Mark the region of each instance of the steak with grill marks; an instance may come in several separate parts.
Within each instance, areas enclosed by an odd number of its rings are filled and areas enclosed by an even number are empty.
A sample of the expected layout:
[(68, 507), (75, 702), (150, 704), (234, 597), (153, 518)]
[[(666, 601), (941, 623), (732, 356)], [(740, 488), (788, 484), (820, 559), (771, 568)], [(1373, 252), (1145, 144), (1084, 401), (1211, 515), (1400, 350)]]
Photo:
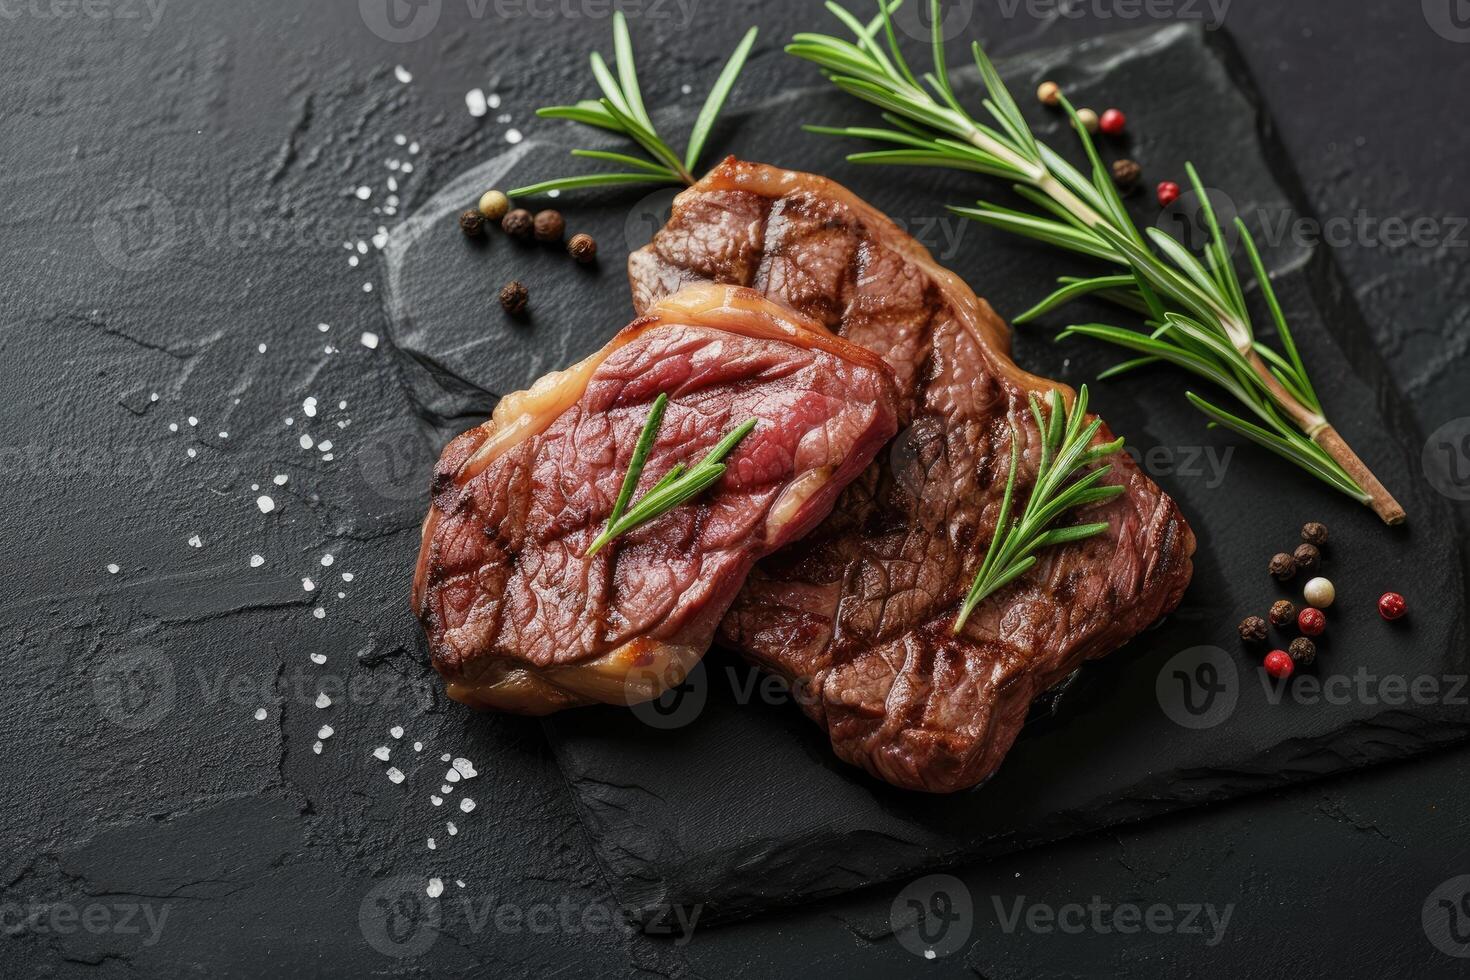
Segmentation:
[[(896, 431), (896, 391), (883, 359), (747, 289), (705, 285), (658, 302), (594, 356), (501, 400), (490, 420), (450, 442), (437, 464), (413, 587), (413, 603), (428, 636), (432, 658), (452, 697), (471, 704), (532, 715), (593, 702), (630, 703), (651, 699), (679, 681), (707, 649), (722, 616), (756, 560), (812, 529)], [(695, 499), (627, 532), (590, 557), (585, 554), (613, 509), (651, 405), (662, 392), (669, 399), (637, 491), (641, 497), (677, 463), (695, 464), (729, 431), (752, 417), (758, 424), (725, 459), (724, 476)]]
[[(759, 563), (722, 621), (719, 638), (755, 663), (801, 686), (803, 710), (827, 731), (838, 756), (897, 786), (945, 793), (978, 785), (997, 769), (1024, 722), (1030, 703), (1089, 659), (1110, 653), (1177, 606), (1192, 574), (1193, 534), (1174, 502), (1121, 453), (1106, 480), (1126, 486), (1126, 494), (1074, 514), (1075, 522), (1107, 521), (1110, 530), (1089, 540), (1044, 550), (1033, 570), (981, 603), (959, 636), (952, 633), (956, 612), (995, 529), (1014, 437), (1023, 451), (1016, 489), (1022, 502), (1035, 478), (1040, 438), (1028, 407), (1028, 395), (1059, 388), (1070, 404), (1071, 389), (1022, 371), (1010, 360), (1008, 328), (984, 301), (881, 213), (828, 179), (729, 159), (676, 199), (670, 222), (628, 263), (635, 305), (640, 310), (693, 281), (748, 285), (884, 357), (899, 380), (900, 433), (884, 454), (844, 492), (831, 516), (809, 535)], [(1114, 438), (1104, 425), (1096, 439)]]

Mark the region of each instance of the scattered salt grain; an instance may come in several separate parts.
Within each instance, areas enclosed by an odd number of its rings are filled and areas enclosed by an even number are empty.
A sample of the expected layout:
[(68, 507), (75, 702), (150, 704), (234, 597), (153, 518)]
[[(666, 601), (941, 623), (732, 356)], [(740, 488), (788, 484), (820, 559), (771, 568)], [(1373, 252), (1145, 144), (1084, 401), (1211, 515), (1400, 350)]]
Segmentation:
[(326, 663), (327, 659), (326, 654), (317, 653), (313, 653), (309, 655), (312, 662), (317, 665), (322, 665)]
[(354, 577), (354, 573), (350, 572), (343, 572), (341, 577), (344, 582), (349, 582), (353, 581)]
[(258, 352), (262, 354), (266, 353), (267, 349), (267, 345), (264, 343), (260, 343), (257, 347)]
[(430, 799), (433, 806), (437, 807), (443, 804), (443, 800), (441, 796), (435, 795), (431, 795)]
[(366, 185), (360, 185), (354, 192), (355, 196), (360, 200), (368, 200), (371, 195), (371, 188)]
[(315, 701), (315, 706), (319, 709), (324, 709), (330, 707), (332, 703), (331, 698), (323, 692), (320, 691)]
[(448, 784), (441, 785), (440, 792), (441, 794), (448, 795), (452, 793), (453, 787)]
[(270, 513), (274, 510), (276, 506), (273, 498), (268, 495), (262, 495), (257, 498), (256, 503), (261, 513), (266, 514)]
[(505, 137), (506, 141), (511, 144), (519, 144), (523, 139), (523, 135), (518, 129), (512, 128), (506, 131)]
[(322, 752), (323, 747), (323, 743), (319, 740), (313, 743), (313, 752), (320, 755)]
[(310, 592), (314, 590), (316, 586), (312, 579), (309, 577), (302, 577), (302, 587), (305, 591)]
[(322, 555), (320, 560), (320, 564), (325, 567), (330, 566), (334, 563), (334, 556), (329, 553)]
[(492, 93), (487, 96), (487, 105), (491, 108), (499, 108), (501, 104), (501, 96), (497, 93)]
[(460, 808), (463, 812), (468, 813), (474, 810), (476, 805), (475, 801), (471, 798), (465, 797), (460, 802)]
[(394, 138), (395, 145), (403, 146), (407, 141), (407, 137), (403, 134), (397, 134)]
[(467, 759), (463, 758), (455, 758), (453, 761), (453, 768), (466, 779), (475, 778), (478, 774), (471, 762)]
[(362, 287), (363, 293), (371, 293), (373, 290), (373, 284), (370, 282), (365, 282)]
[(434, 838), (431, 837), (427, 839), (427, 845), (428, 849), (432, 850), (436, 849), (436, 843)]
[(273, 477), (273, 483), (278, 486), (283, 486), (287, 483), (289, 478), (286, 474), (278, 474)]
[(229, 436), (227, 431), (222, 430), (218, 433), (218, 437), (223, 440), (224, 439), (228, 439)]
[(456, 836), (459, 830), (453, 822), (447, 822), (446, 827), (447, 831), (450, 836)]
[(196, 449), (190, 448), (186, 450), (188, 458), (195, 458), (197, 454)]
[(313, 617), (320, 619), (324, 619), (326, 614), (324, 607), (317, 607), (313, 609)]
[(443, 884), (440, 878), (431, 878), (428, 883), (427, 890), (427, 895), (432, 898), (437, 898), (443, 893)]
[(178, 430), (178, 423), (170, 423), (168, 428), (171, 433), (176, 433)]
[(256, 710), (254, 714), (255, 721), (264, 721), (267, 717), (267, 712), (265, 708), (261, 707)]
[(450, 762), (453, 758), (452, 754), (448, 753), (441, 754), (441, 761)]
[(446, 781), (451, 784), (458, 782), (462, 778), (459, 772), (453, 769), (450, 769), (445, 776)]
[(187, 420), (189, 425), (192, 427), (198, 426), (198, 421), (197, 417), (193, 416), (189, 416)]
[(187, 542), (190, 547), (196, 548), (200, 548), (204, 545), (201, 538), (198, 534), (194, 534)]
[(466, 93), (465, 98), (466, 105), (470, 115), (477, 118), (485, 116), (488, 107), (486, 98), (482, 89), (476, 88)]
[(404, 774), (396, 767), (390, 767), (386, 773), (391, 782), (395, 784), (401, 784), (405, 778)]
[(396, 79), (403, 84), (408, 84), (412, 82), (413, 76), (407, 69), (400, 65), (395, 65), (394, 72)]
[(317, 448), (323, 452), (330, 452), (334, 446), (330, 439), (319, 441)]
[(331, 328), (330, 325), (324, 322), (320, 322), (317, 326), (318, 331), (324, 333), (329, 332)]
[(115, 563), (110, 563), (106, 566), (106, 570), (111, 574), (115, 575), (120, 572), (120, 566)]
[(376, 333), (369, 331), (364, 331), (361, 336), (360, 340), (363, 346), (369, 349), (376, 349), (380, 340)]
[(401, 739), (404, 733), (404, 729), (400, 726), (395, 725), (390, 730), (391, 737), (395, 739)]
[(303, 433), (299, 439), (299, 444), (302, 449), (312, 449), (314, 442), (312, 438), (309, 434)]
[(379, 747), (374, 750), (373, 755), (381, 761), (388, 761), (390, 757), (390, 749), (385, 745)]
[(317, 399), (312, 396), (308, 396), (303, 402), (303, 412), (308, 417), (315, 417), (317, 413)]
[(459, 879), (456, 879), (455, 883), (457, 887), (462, 888), (466, 887), (464, 881)]
[(258, 568), (265, 564), (265, 558), (261, 555), (255, 554), (251, 556), (249, 563), (251, 568)]
[(330, 738), (334, 733), (334, 729), (329, 725), (322, 725), (317, 734), (318, 738), (324, 740)]
[(423, 743), (417, 741), (413, 743), (413, 747), (415, 752), (421, 752), (423, 747)]

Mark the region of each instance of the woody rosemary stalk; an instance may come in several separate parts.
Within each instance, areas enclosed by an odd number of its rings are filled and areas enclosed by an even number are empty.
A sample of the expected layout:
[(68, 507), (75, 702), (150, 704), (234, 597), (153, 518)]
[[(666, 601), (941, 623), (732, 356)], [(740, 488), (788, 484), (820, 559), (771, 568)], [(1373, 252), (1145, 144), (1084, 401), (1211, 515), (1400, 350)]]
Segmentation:
[(529, 196), (554, 191), (626, 184), (693, 184), (698, 161), (712, 128), (747, 59), (757, 37), (757, 28), (749, 29), (719, 75), (692, 128), (685, 153), (681, 157), (658, 133), (642, 99), (627, 21), (620, 10), (613, 17), (615, 76), (601, 55), (595, 52), (590, 57), (591, 70), (602, 94), (601, 99), (580, 101), (574, 105), (545, 107), (536, 111), (539, 117), (570, 120), (624, 135), (645, 152), (645, 157), (607, 151), (580, 149), (571, 150), (572, 156), (616, 164), (630, 169), (551, 179), (511, 190), (511, 197)]
[(918, 80), (899, 49), (890, 14), (903, 0), (879, 0), (879, 13), (865, 24), (831, 0), (825, 6), (852, 33), (852, 40), (814, 33), (797, 34), (785, 50), (820, 67), (836, 88), (878, 107), (889, 127), (806, 127), (816, 133), (873, 140), (894, 147), (849, 155), (855, 163), (941, 167), (969, 171), (1010, 181), (1016, 193), (1041, 212), (1026, 212), (984, 202), (951, 210), (971, 219), (1121, 267), (1121, 273), (1060, 280), (1060, 289), (1015, 320), (1023, 324), (1073, 299), (1094, 294), (1145, 315), (1144, 331), (1097, 323), (1073, 324), (1058, 335), (1091, 337), (1129, 349), (1139, 355), (1103, 373), (1107, 379), (1162, 361), (1181, 367), (1225, 389), (1253, 417), (1241, 417), (1188, 390), (1184, 396), (1211, 420), (1288, 459), (1330, 486), (1368, 506), (1390, 525), (1404, 522), (1404, 510), (1326, 419), (1255, 243), (1243, 220), (1235, 223), (1257, 287), (1271, 314), (1281, 351), (1258, 340), (1237, 273), (1216, 216), (1194, 167), (1187, 167), (1211, 234), (1201, 260), (1158, 228), (1141, 231), (1130, 218), (1106, 167), (1071, 104), (1062, 100), (1090, 164), (1086, 175), (1036, 137), (981, 46), (972, 42), (971, 53), (990, 97), (982, 102), (995, 126), (974, 119), (958, 102), (947, 72), (939, 0), (931, 0), (933, 70)]

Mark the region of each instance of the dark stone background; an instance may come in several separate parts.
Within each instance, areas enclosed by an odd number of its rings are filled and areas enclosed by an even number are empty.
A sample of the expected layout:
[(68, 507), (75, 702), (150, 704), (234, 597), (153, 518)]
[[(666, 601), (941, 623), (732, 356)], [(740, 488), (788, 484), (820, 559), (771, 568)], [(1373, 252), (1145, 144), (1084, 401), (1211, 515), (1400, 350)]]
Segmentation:
[[(585, 92), (585, 52), (608, 47), (604, 4), (446, 1), (426, 38), (397, 44), (372, 33), (372, 3), (247, 4), (180, 0), (0, 1), (0, 141), (7, 165), (0, 306), (7, 577), (0, 591), (5, 652), (0, 875), (0, 973), (5, 976), (346, 975), (973, 975), (1465, 975), (1466, 963), (1435, 946), (1421, 916), (1466, 891), (1468, 749), (953, 870), (976, 911), (958, 951), (925, 962), (892, 935), (896, 889), (882, 889), (672, 941), (614, 927), (608, 894), (537, 722), (473, 715), (445, 702), (424, 669), (404, 606), (404, 572), (415, 548), (426, 441), (413, 421), (447, 422), (441, 406), (410, 401), (401, 363), (357, 342), (363, 330), (387, 335), (375, 249), (350, 269), (342, 242), (368, 238), (505, 143), (499, 112), (532, 134), (531, 107)], [(1397, 386), (1409, 396), (1425, 433), (1466, 414), (1467, 303), (1463, 117), (1470, 51), (1451, 0), (1385, 5), (1234, 0), (1224, 19), (1254, 74), (1320, 217), (1435, 218), (1448, 242), (1436, 247), (1358, 241), (1333, 250)], [(664, 5), (635, 18), (650, 105), (697, 97), (746, 23), (764, 31), (736, 99), (751, 104), (810, 78), (778, 48), (793, 31), (827, 26), (817, 3), (713, 4)], [(1233, 907), (1223, 941), (1187, 932), (1007, 929), (1003, 920), (1024, 903)], [(999, 53), (1131, 26), (1130, 3), (1085, 2), (1074, 19), (1024, 0), (982, 5), (972, 26)], [(472, 758), (479, 772), (434, 808), (428, 802), (440, 753)], [(378, 219), (389, 157), (413, 161), (397, 216)], [(484, 120), (469, 117), (462, 97), (475, 85), (504, 99)], [(410, 778), (396, 786), (370, 751), (383, 744)], [(337, 445), (332, 459), (296, 443), (303, 430)], [(429, 874), (446, 880), (439, 903), (420, 901)], [(324, 722), (336, 729), (318, 756), (311, 746)], [(423, 144), (417, 156), (392, 143), (396, 132)], [(1207, 4), (1153, 6), (1188, 18)], [(264, 516), (253, 502), (263, 492), (279, 505)]]

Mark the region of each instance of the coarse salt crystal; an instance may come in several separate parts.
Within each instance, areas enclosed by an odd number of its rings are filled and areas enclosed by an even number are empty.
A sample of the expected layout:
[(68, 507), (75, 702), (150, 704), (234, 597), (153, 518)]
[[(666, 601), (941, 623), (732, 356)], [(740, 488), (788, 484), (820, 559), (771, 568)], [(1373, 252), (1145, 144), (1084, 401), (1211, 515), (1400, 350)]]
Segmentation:
[(404, 781), (405, 777), (401, 771), (395, 767), (390, 767), (387, 771), (387, 775), (391, 782), (395, 784), (400, 784)]
[(342, 580), (349, 583), (354, 580), (354, 573), (350, 572), (343, 572), (341, 576)]
[(261, 513), (266, 514), (270, 513), (274, 510), (276, 506), (273, 498), (268, 495), (262, 495), (257, 498), (256, 503)]
[(326, 654), (315, 653), (310, 654), (310, 658), (314, 664), (321, 665), (325, 664), (327, 660)]
[(411, 83), (413, 78), (412, 74), (405, 68), (401, 65), (395, 65), (394, 70), (395, 76), (400, 83), (405, 84)]
[(285, 474), (278, 474), (273, 477), (273, 483), (278, 486), (284, 486), (288, 481), (288, 476)]
[(472, 116), (477, 118), (482, 117), (486, 114), (488, 106), (486, 97), (482, 89), (476, 88), (466, 93), (465, 100), (468, 111)]
[(443, 884), (440, 878), (431, 878), (428, 883), (427, 890), (427, 895), (432, 898), (437, 898), (443, 893)]
[(319, 563), (323, 566), (331, 566), (335, 560), (333, 555), (329, 553), (322, 555)]
[(452, 822), (446, 822), (446, 829), (450, 836), (455, 836), (458, 832), (457, 826)]
[(323, 692), (320, 691), (315, 701), (315, 706), (319, 709), (324, 709), (330, 707), (332, 703), (330, 697)]
[(254, 714), (254, 720), (261, 721), (266, 719), (268, 714), (265, 708), (261, 707), (256, 710)]
[(322, 725), (317, 734), (317, 737), (324, 740), (330, 738), (334, 733), (334, 729), (329, 725)]
[(120, 570), (120, 566), (114, 563), (110, 563), (106, 566), (106, 570), (111, 574), (118, 574)]
[(307, 577), (303, 577), (302, 582), (302, 588), (309, 593), (315, 589), (315, 584), (311, 578)]
[(475, 801), (471, 798), (465, 797), (460, 802), (460, 809), (466, 813), (473, 811), (476, 805)]
[(311, 449), (314, 443), (312, 437), (308, 434), (303, 433), (299, 439), (299, 444), (302, 449)]
[(319, 740), (313, 743), (313, 751), (317, 754), (321, 754), (323, 747), (323, 743)]
[(369, 349), (376, 349), (380, 340), (376, 333), (369, 331), (364, 331), (360, 338), (361, 344)]
[(265, 564), (265, 558), (261, 555), (255, 554), (251, 556), (249, 563), (251, 568), (258, 568)]
[(477, 772), (472, 764), (468, 759), (462, 758), (455, 758), (453, 761), (453, 767), (460, 775), (467, 779), (473, 778), (477, 776)]
[(323, 607), (317, 607), (313, 609), (313, 616), (316, 618), (321, 619), (325, 618), (326, 612)]
[(523, 135), (518, 129), (512, 128), (505, 133), (505, 140), (511, 144), (519, 144), (523, 139)]
[(385, 745), (379, 747), (374, 750), (373, 755), (381, 761), (388, 761), (390, 757), (390, 749)]
[(433, 806), (438, 806), (442, 805), (443, 801), (442, 797), (435, 795), (431, 795), (430, 799)]
[(201, 548), (203, 544), (201, 537), (197, 534), (196, 534), (189, 538), (188, 541), (189, 546), (195, 548)]
[(400, 726), (395, 725), (390, 730), (390, 735), (395, 739), (401, 739), (404, 733), (404, 729)]
[(354, 192), (355, 196), (360, 200), (368, 200), (371, 195), (371, 188), (366, 185), (360, 185)]

